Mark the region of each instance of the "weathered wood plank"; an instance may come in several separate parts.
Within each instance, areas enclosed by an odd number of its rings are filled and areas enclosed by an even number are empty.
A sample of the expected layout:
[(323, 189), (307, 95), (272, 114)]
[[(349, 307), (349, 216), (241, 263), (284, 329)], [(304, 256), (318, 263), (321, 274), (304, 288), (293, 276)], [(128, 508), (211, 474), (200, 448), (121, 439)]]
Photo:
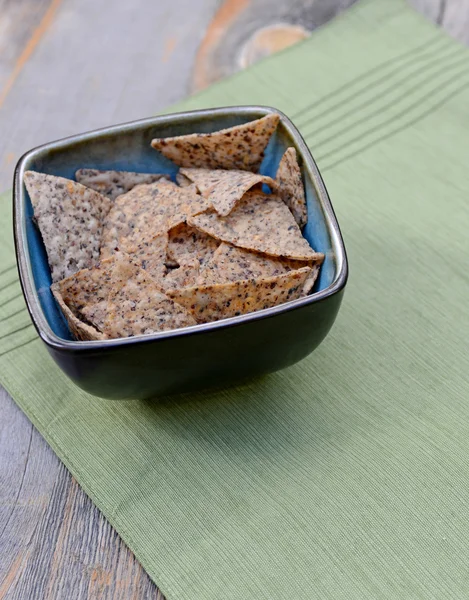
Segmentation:
[(53, 12), (52, 0), (0, 0), (0, 99), (8, 83), (13, 80), (16, 68), (21, 65), (25, 49), (32, 48), (37, 44), (45, 29), (37, 30), (47, 12)]
[[(105, 0), (55, 0), (55, 15), (33, 44), (31, 51), (24, 53), (36, 29), (54, 0), (0, 0), (0, 90), (12, 73), (19, 58), (26, 55), (0, 108), (0, 184), (3, 188), (10, 184), (12, 167), (18, 156), (30, 146), (79, 131), (152, 114), (160, 108), (184, 96), (190, 89), (199, 88), (254, 61), (288, 42), (284, 36), (295, 35), (288, 26), (299, 26), (307, 32), (328, 19), (353, 0), (163, 0), (151, 3), (144, 0), (122, 3)], [(41, 437), (4, 391), (0, 390), (0, 600), (23, 600), (31, 598), (118, 599), (159, 599), (157, 589), (107, 522), (70, 476)], [(415, 7), (461, 40), (469, 44), (469, 0), (409, 0)], [(258, 30), (279, 23), (287, 23), (280, 38), (274, 39), (271, 29), (259, 36)]]
[(452, 36), (466, 44), (469, 45), (469, 3), (465, 0), (443, 0), (444, 6), (444, 10), (442, 13), (441, 25)]
[(105, 600), (145, 599), (159, 600), (163, 597), (108, 523), (82, 491), (44, 441), (4, 391), (0, 389), (0, 413), (2, 417), (0, 433), (0, 600), (39, 598), (54, 600), (61, 598), (99, 598)]
[(18, 75), (0, 110), (0, 189), (10, 186), (12, 168), (20, 155), (33, 146), (78, 132), (151, 115), (186, 95), (195, 54), (204, 32), (218, 4), (218, 0), (198, 0), (196, 11), (192, 0), (178, 0), (159, 2), (136, 0), (129, 2), (114, 2), (110, 0), (62, 0), (52, 25)]
[[(192, 91), (203, 89), (221, 77), (226, 76), (287, 45), (300, 39), (329, 20), (357, 0), (291, 0), (287, 2), (283, 0), (227, 0), (223, 2), (207, 30), (198, 52), (192, 79)], [(263, 36), (257, 33), (263, 29)]]
[(441, 23), (444, 7), (446, 0), (408, 0), (409, 4), (418, 11), (420, 12), (431, 21), (440, 25)]

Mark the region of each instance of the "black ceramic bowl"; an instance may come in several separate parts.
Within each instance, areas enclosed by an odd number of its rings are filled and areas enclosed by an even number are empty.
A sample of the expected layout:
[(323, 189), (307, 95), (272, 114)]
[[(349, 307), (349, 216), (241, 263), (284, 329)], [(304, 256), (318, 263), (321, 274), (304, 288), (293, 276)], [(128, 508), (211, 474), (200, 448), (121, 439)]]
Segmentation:
[[(33, 323), (55, 361), (74, 382), (85, 390), (98, 396), (117, 399), (143, 398), (225, 384), (284, 368), (304, 358), (318, 346), (330, 329), (338, 312), (347, 278), (347, 259), (341, 234), (326, 190), (316, 165), (302, 137), (288, 118), (275, 109), (257, 106), (242, 106), (188, 112), (137, 121), (71, 137), (33, 149), (21, 158), (16, 168), (14, 186), (14, 220), (16, 252), (22, 288)], [(297, 150), (304, 180), (309, 219), (303, 233), (314, 249), (325, 253), (326, 258), (313, 291), (309, 296), (258, 312), (188, 328), (123, 339), (100, 341), (74, 341), (65, 320), (50, 292), (50, 274), (42, 239), (32, 221), (32, 206), (23, 182), (24, 172), (29, 169), (73, 179), (77, 168), (115, 169), (148, 172), (167, 172), (173, 176), (178, 169), (149, 146), (152, 138), (196, 132), (209, 132), (254, 120), (272, 112), (281, 114), (280, 124), (267, 149), (261, 172), (273, 177), (284, 150), (293, 145)]]

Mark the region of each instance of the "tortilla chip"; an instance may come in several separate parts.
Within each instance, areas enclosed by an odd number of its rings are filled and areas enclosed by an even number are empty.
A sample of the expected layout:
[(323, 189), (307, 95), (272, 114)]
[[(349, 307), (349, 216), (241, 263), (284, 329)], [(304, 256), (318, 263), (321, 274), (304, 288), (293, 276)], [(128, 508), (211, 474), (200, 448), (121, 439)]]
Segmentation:
[(85, 168), (76, 171), (75, 176), (76, 180), (83, 185), (95, 190), (114, 201), (119, 195), (127, 193), (137, 185), (153, 183), (163, 178), (168, 179), (169, 175), (159, 174), (151, 174), (122, 171), (89, 169)]
[(180, 266), (177, 268), (169, 270), (166, 276), (162, 279), (161, 284), (164, 290), (173, 289), (178, 289), (195, 285), (200, 272), (200, 262), (196, 259), (185, 262), (181, 262)]
[(279, 114), (270, 114), (257, 120), (233, 127), (208, 134), (193, 134), (164, 138), (157, 138), (152, 141), (152, 147), (181, 167), (197, 167), (211, 169), (237, 169), (256, 172), (258, 171), (264, 156), (264, 151), (280, 119)]
[(72, 334), (77, 340), (85, 341), (92, 340), (101, 340), (106, 339), (106, 336), (90, 325), (84, 322), (77, 317), (65, 303), (57, 286), (57, 284), (52, 284), (51, 289), (52, 293), (63, 313), (66, 319)]
[(257, 280), (251, 279), (212, 285), (203, 285), (177, 290), (168, 290), (167, 295), (191, 312), (198, 323), (210, 322), (264, 309), (299, 298), (303, 295), (303, 288), (305, 281), (311, 270), (309, 266), (277, 276)]
[(137, 244), (142, 239), (150, 239), (156, 235), (167, 231), (172, 227), (185, 221), (187, 215), (195, 214), (206, 209), (209, 205), (208, 201), (197, 194), (190, 188), (181, 188), (171, 182), (165, 180), (161, 180), (153, 184), (137, 186), (127, 193), (117, 198), (104, 224), (103, 239), (101, 249), (101, 257), (107, 257), (120, 248), (122, 238), (126, 238), (128, 244)]
[(246, 193), (236, 208), (226, 217), (221, 217), (213, 208), (201, 214), (187, 218), (188, 224), (216, 238), (240, 247), (275, 256), (281, 256), (301, 260), (316, 259), (317, 255), (302, 234), (290, 211), (283, 201), (273, 195), (267, 195), (257, 191), (251, 191)]
[(277, 186), (276, 182), (270, 177), (245, 171), (235, 170), (231, 170), (189, 169), (183, 168), (179, 171), (194, 183), (202, 195), (208, 199), (213, 207), (219, 215), (226, 216), (230, 213), (238, 202), (249, 189), (256, 185), (265, 183), (275, 190)]
[(311, 292), (318, 277), (320, 269), (321, 263), (312, 264), (311, 271), (306, 280), (303, 289), (303, 295), (307, 295)]
[(302, 228), (307, 222), (307, 208), (304, 188), (301, 176), (301, 172), (297, 160), (295, 148), (289, 147), (285, 152), (280, 162), (277, 172), (276, 178), (278, 185), (278, 191), (279, 195), (291, 211), (298, 225)]
[(212, 284), (223, 283), (248, 279), (257, 279), (276, 276), (310, 265), (303, 262), (280, 258), (258, 253), (234, 246), (223, 242), (215, 252), (211, 260), (208, 262), (198, 278), (198, 284)]
[(176, 175), (176, 180), (177, 184), (181, 187), (186, 187), (193, 186), (195, 187), (191, 180), (179, 171)]
[(149, 239), (143, 239), (137, 243), (126, 238), (122, 238), (120, 249), (124, 252), (130, 255), (132, 259), (156, 281), (161, 281), (166, 272), (166, 268), (168, 241), (168, 232), (163, 232)]
[(209, 235), (184, 223), (172, 228), (169, 232), (168, 251), (169, 258), (173, 259), (179, 264), (196, 258), (202, 266), (212, 257), (220, 242)]
[(115, 283), (115, 274), (116, 258), (114, 257), (96, 264), (93, 268), (82, 270), (67, 278), (56, 283), (52, 286), (60, 295), (64, 302), (74, 315), (80, 319), (85, 319), (97, 329), (102, 332), (107, 312), (107, 306), (109, 295)]
[(104, 327), (105, 332), (110, 338), (126, 337), (191, 326), (197, 324), (193, 318), (186, 309), (176, 303), (159, 291), (154, 281), (144, 270), (137, 268), (130, 262), (120, 261), (116, 269), (116, 284), (112, 290), (109, 303), (109, 308)]
[(78, 183), (64, 178), (31, 171), (27, 171), (24, 176), (24, 181), (32, 202), (35, 217), (43, 239), (47, 254), (53, 282), (63, 279), (84, 268), (88, 268), (98, 261), (104, 220), (111, 205), (110, 200), (97, 192)]

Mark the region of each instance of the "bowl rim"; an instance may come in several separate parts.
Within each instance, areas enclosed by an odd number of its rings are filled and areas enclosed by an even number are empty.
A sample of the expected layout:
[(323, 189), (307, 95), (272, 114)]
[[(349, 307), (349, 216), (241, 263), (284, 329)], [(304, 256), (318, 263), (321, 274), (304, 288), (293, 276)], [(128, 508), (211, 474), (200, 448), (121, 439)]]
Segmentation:
[[(243, 105), (184, 111), (131, 121), (70, 136), (35, 147), (26, 152), (19, 160), (15, 168), (13, 188), (13, 222), (15, 251), (21, 287), (31, 319), (41, 339), (50, 347), (56, 350), (79, 352), (112, 349), (171, 338), (181, 337), (227, 328), (262, 319), (271, 317), (321, 301), (335, 294), (344, 288), (348, 277), (348, 263), (345, 247), (339, 225), (330, 198), (319, 170), (309, 148), (298, 129), (283, 112), (273, 107), (261, 105)], [(299, 299), (290, 301), (270, 308), (213, 322), (171, 330), (125, 338), (86, 341), (66, 340), (54, 333), (44, 314), (35, 285), (24, 224), (25, 220), (25, 196), (23, 180), (26, 165), (32, 159), (46, 151), (53, 150), (57, 152), (72, 144), (90, 140), (112, 134), (124, 133), (138, 127), (170, 124), (175, 120), (188, 122), (196, 118), (216, 115), (220, 117), (238, 115), (254, 119), (277, 112), (283, 125), (295, 143), (302, 159), (303, 168), (311, 179), (321, 206), (331, 241), (336, 269), (334, 280), (327, 288)]]

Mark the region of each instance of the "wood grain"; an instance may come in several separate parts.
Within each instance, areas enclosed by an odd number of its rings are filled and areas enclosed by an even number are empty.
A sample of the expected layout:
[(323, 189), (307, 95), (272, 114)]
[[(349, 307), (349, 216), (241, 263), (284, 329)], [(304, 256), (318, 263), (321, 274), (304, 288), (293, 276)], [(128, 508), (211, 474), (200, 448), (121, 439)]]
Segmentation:
[[(256, 0), (225, 0), (208, 28), (198, 52), (192, 79), (192, 91), (200, 90), (222, 77), (226, 76), (240, 69), (244, 46), (249, 43), (259, 29), (282, 24), (287, 24), (300, 27), (307, 31), (312, 31), (352, 4), (356, 0), (292, 0), (288, 1)], [(265, 54), (261, 50), (258, 54), (258, 58), (262, 58)]]
[[(51, 8), (52, 0), (0, 0), (0, 97), (2, 96), (10, 80), (14, 80), (15, 71), (22, 55), (29, 46), (30, 48), (32, 39), (36, 46), (39, 39), (34, 39), (34, 35), (38, 28), (38, 24), (42, 23), (45, 15)], [(44, 34), (47, 27), (40, 29), (36, 37), (40, 38)]]
[[(314, 29), (354, 0), (169, 0), (117, 3), (110, 0), (62, 0), (53, 5), (54, 13), (34, 38), (35, 32), (51, 8), (52, 0), (0, 0), (0, 89), (14, 75), (0, 110), (0, 186), (9, 187), (13, 164), (21, 153), (34, 145), (80, 131), (148, 115), (221, 77), (233, 72), (281, 46), (271, 35), (262, 38), (258, 30), (278, 25), (300, 27), (306, 32)], [(161, 598), (157, 589), (113, 530), (72, 478), (41, 437), (4, 391), (0, 389), (0, 600), (61, 599), (152, 600)], [(469, 0), (409, 0), (414, 7), (462, 41), (469, 44)]]

